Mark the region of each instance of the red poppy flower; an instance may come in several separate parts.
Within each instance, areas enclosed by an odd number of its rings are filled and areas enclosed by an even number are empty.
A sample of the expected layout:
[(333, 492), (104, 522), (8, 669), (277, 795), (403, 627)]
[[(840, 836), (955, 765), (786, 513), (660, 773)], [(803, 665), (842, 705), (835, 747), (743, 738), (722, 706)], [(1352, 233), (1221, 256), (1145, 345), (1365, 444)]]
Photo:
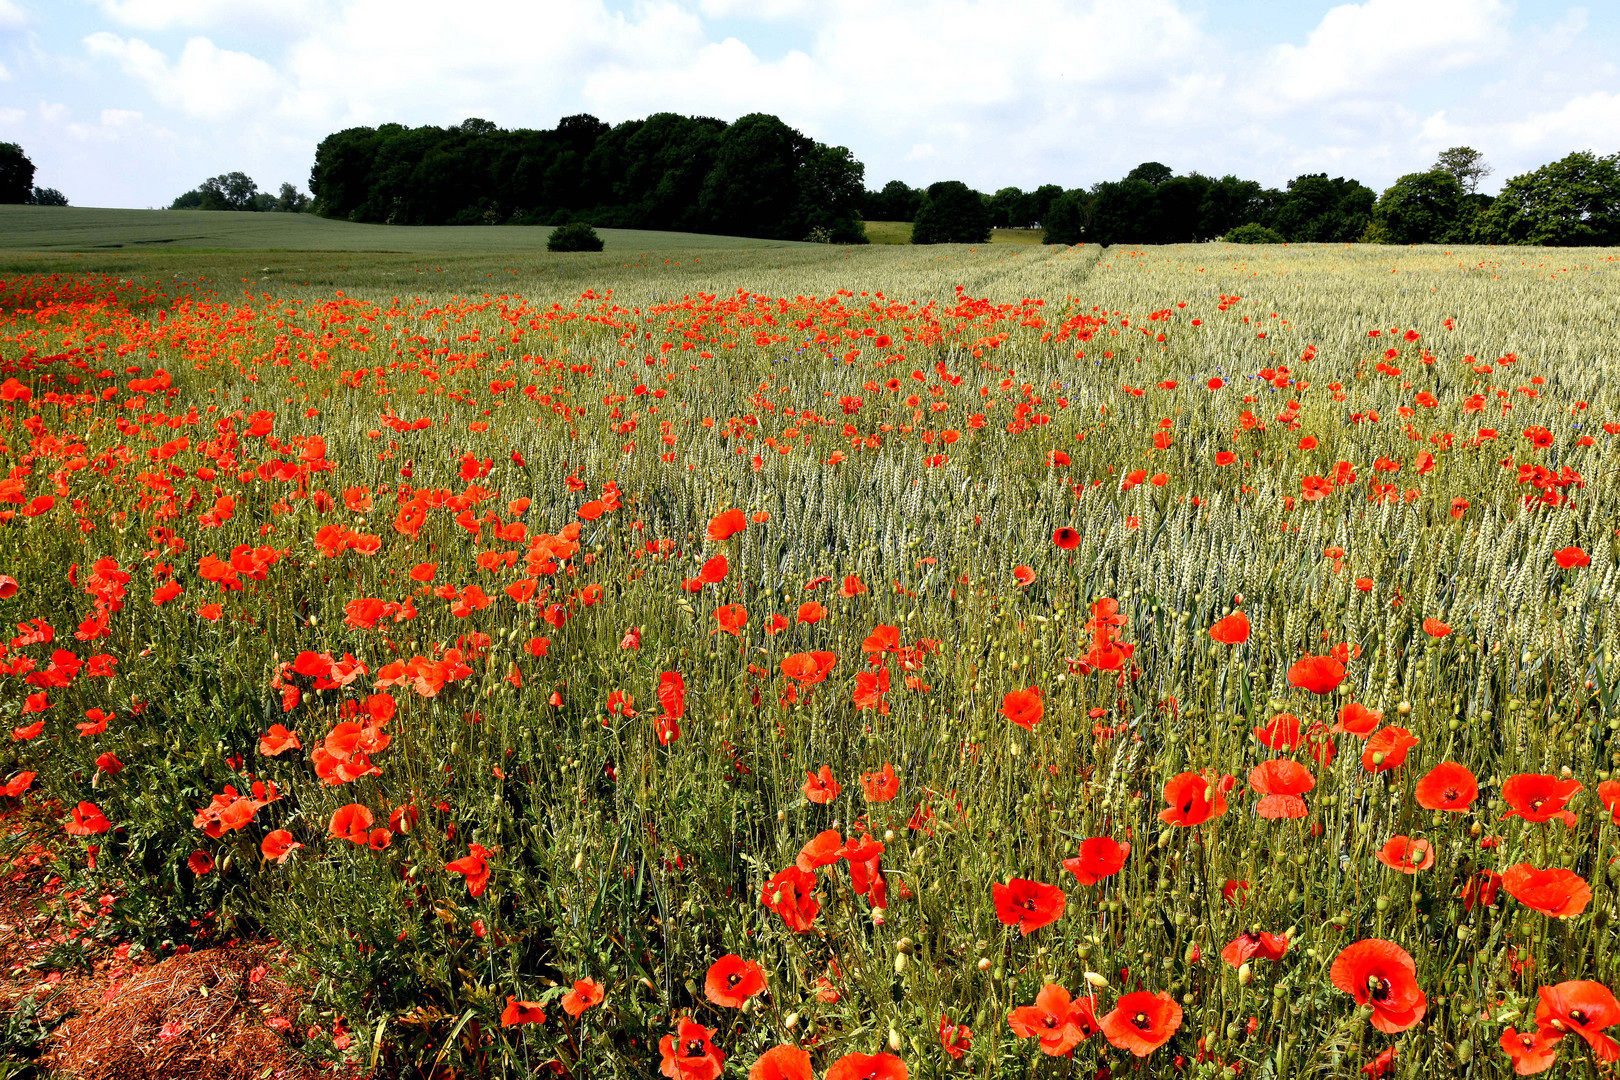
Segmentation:
[(1035, 581), (1037, 577), (1036, 572), (1030, 567), (1026, 565), (1018, 565), (1013, 568), (1013, 577), (1019, 587), (1027, 587)]
[(1591, 890), (1585, 879), (1572, 871), (1560, 868), (1538, 869), (1527, 863), (1519, 863), (1502, 871), (1502, 885), (1513, 897), (1532, 909), (1552, 917), (1563, 918), (1577, 916), (1584, 911), (1592, 896)]
[(1331, 982), (1341, 990), (1352, 995), (1359, 1004), (1372, 1006), (1371, 1024), (1376, 1029), (1391, 1035), (1406, 1030), (1420, 1022), (1427, 1007), (1426, 996), (1416, 983), (1416, 965), (1408, 953), (1393, 943), (1379, 939), (1366, 939), (1350, 945), (1339, 954), (1330, 970)]
[(873, 1055), (851, 1053), (842, 1057), (831, 1065), (825, 1075), (824, 1080), (908, 1080), (908, 1071), (903, 1061), (892, 1054), (884, 1053)]
[[(11, 797), (16, 797), (21, 795), (29, 789), (37, 774), (32, 771), (22, 771), (15, 775), (4, 785), (0, 787), (0, 796)], [(99, 758), (98, 760), (98, 768), (102, 768)], [(104, 753), (103, 757), (111, 756)], [(123, 768), (120, 762), (119, 769)], [(111, 770), (115, 772), (119, 770)]]
[(780, 668), (785, 676), (798, 682), (802, 685), (814, 685), (823, 681), (836, 663), (838, 657), (833, 652), (819, 651), (797, 653), (789, 656), (780, 662)]
[(1609, 811), (1614, 822), (1620, 825), (1620, 780), (1610, 780), (1600, 782), (1596, 790), (1598, 797), (1602, 805)]
[(187, 858), (187, 864), (190, 870), (197, 876), (202, 876), (211, 872), (215, 866), (215, 860), (209, 852), (202, 850), (196, 850)]
[(1272, 961), (1280, 960), (1288, 951), (1289, 941), (1287, 936), (1267, 932), (1247, 931), (1222, 948), (1221, 956), (1224, 962), (1235, 968), (1257, 956)]
[(1167, 992), (1153, 993), (1138, 991), (1122, 995), (1114, 1009), (1100, 1020), (1101, 1030), (1111, 1045), (1130, 1052), (1137, 1057), (1145, 1057), (1167, 1041), (1181, 1026), (1184, 1011)]
[(1293, 819), (1305, 817), (1309, 811), (1301, 796), (1315, 787), (1315, 778), (1309, 770), (1299, 763), (1286, 759), (1273, 759), (1264, 762), (1250, 772), (1248, 779), (1250, 787), (1263, 796), (1256, 805), (1256, 812), (1259, 817), (1273, 820), (1286, 818)]
[(1512, 1060), (1515, 1073), (1519, 1075), (1534, 1075), (1546, 1071), (1555, 1063), (1557, 1051), (1557, 1040), (1549, 1041), (1538, 1031), (1519, 1032), (1509, 1026), (1502, 1034), (1499, 1044)]
[(939, 1037), (942, 1048), (953, 1060), (959, 1060), (971, 1048), (972, 1032), (965, 1024), (953, 1024), (944, 1013), (940, 1017)]
[(334, 838), (345, 839), (357, 844), (365, 844), (369, 842), (369, 831), (374, 824), (374, 817), (368, 808), (358, 804), (348, 804), (335, 811), (329, 824), (329, 835)]
[(749, 1072), (747, 1080), (814, 1080), (810, 1058), (807, 1052), (794, 1045), (784, 1044), (772, 1047), (756, 1059)]
[(1254, 737), (1263, 745), (1280, 752), (1291, 752), (1297, 748), (1301, 740), (1301, 728), (1299, 718), (1290, 713), (1278, 713), (1268, 724), (1253, 728)]
[(837, 798), (842, 789), (838, 782), (834, 779), (828, 766), (823, 765), (818, 773), (807, 773), (807, 778), (802, 789), (807, 801), (818, 804), (826, 804)]
[(681, 1017), (676, 1034), (662, 1036), (659, 1047), (662, 1057), (660, 1072), (670, 1080), (718, 1080), (723, 1068), (724, 1054), (710, 1041), (713, 1031), (686, 1017)]
[(506, 1005), (501, 1014), (501, 1024), (503, 1028), (526, 1024), (545, 1023), (545, 1015), (539, 1002), (520, 1001), (510, 994), (506, 1000)]
[(278, 829), (266, 834), (261, 843), (261, 852), (266, 859), (275, 861), (278, 865), (283, 864), (293, 851), (304, 846), (294, 840), (292, 834), (286, 830)]
[(747, 523), (746, 515), (739, 509), (730, 509), (714, 516), (709, 522), (705, 534), (709, 541), (720, 542), (728, 539), (733, 535), (745, 530)]
[(588, 978), (574, 982), (571, 990), (564, 994), (561, 1000), (561, 1006), (567, 1015), (577, 1018), (587, 1010), (601, 1003), (605, 996), (605, 988), (594, 980)]
[(1382, 772), (1392, 770), (1404, 764), (1408, 751), (1420, 741), (1407, 730), (1399, 727), (1389, 727), (1376, 732), (1368, 741), (1361, 758), (1364, 769), (1374, 772)]
[(1107, 837), (1097, 837), (1084, 840), (1081, 844), (1078, 855), (1063, 861), (1063, 867), (1073, 873), (1080, 885), (1092, 885), (1119, 872), (1128, 858), (1131, 849), (1129, 843), (1121, 843)]
[(1347, 733), (1359, 736), (1364, 738), (1372, 734), (1383, 721), (1383, 711), (1372, 709), (1358, 703), (1352, 702), (1343, 706), (1338, 715), (1338, 722), (1329, 730), (1333, 733)]
[(1425, 633), (1432, 637), (1438, 638), (1446, 636), (1452, 632), (1452, 628), (1448, 624), (1433, 618), (1425, 618), (1422, 623), (1422, 628)]
[(822, 620), (827, 615), (827, 609), (817, 601), (807, 601), (800, 604), (796, 612), (796, 621), (800, 624), (814, 624)]
[(1539, 988), (1536, 1020), (1538, 1035), (1547, 1043), (1554, 1043), (1571, 1033), (1578, 1035), (1588, 1044), (1600, 1062), (1613, 1062), (1620, 1058), (1620, 1043), (1603, 1033), (1604, 1029), (1620, 1023), (1620, 1003), (1606, 986), (1597, 982), (1576, 980)]
[(1160, 820), (1173, 825), (1192, 827), (1225, 814), (1227, 805), (1223, 788), (1228, 778), (1215, 778), (1192, 772), (1183, 772), (1166, 781), (1162, 794), (1169, 807), (1158, 814)]
[[(1583, 785), (1576, 779), (1561, 780), (1554, 776), (1545, 774), (1518, 774), (1508, 778), (1502, 785), (1502, 798), (1510, 805), (1503, 817), (1517, 816), (1528, 822), (1541, 823), (1565, 815), (1564, 809), (1569, 799), (1581, 790)], [(1567, 815), (1573, 825), (1573, 814)]]
[(486, 889), (491, 873), (486, 857), (490, 852), (478, 843), (469, 844), (469, 855), (445, 864), (445, 870), (465, 876), (467, 883), (469, 896), (476, 897), (482, 894)]
[(1345, 677), (1344, 665), (1332, 657), (1307, 654), (1290, 667), (1288, 673), (1288, 683), (1319, 695), (1329, 694), (1335, 690)]
[(766, 881), (761, 894), (761, 904), (780, 915), (794, 932), (801, 933), (808, 931), (820, 909), (820, 904), (814, 893), (817, 881), (815, 874), (793, 865), (784, 869)]
[(1004, 697), (1001, 713), (1012, 723), (1033, 731), (1043, 715), (1042, 691), (1038, 687), (1032, 686), (1026, 689), (1010, 691)]
[(836, 830), (830, 829), (822, 832), (805, 844), (795, 860), (795, 865), (803, 870), (810, 871), (822, 866), (830, 865), (840, 859), (843, 841), (840, 833)]
[[(1060, 985), (1046, 984), (1038, 993), (1034, 1004), (1013, 1009), (1008, 1016), (1009, 1028), (1020, 1038), (1039, 1038), (1042, 1052), (1050, 1056), (1066, 1055), (1097, 1028), (1094, 1022), (1088, 1022), (1092, 1016), (1089, 999), (1073, 1001), (1068, 990)], [(1085, 1009), (1078, 1008), (1083, 1001)]]
[(1062, 550), (1072, 550), (1078, 546), (1081, 538), (1079, 532), (1073, 528), (1065, 526), (1055, 530), (1053, 534), (1053, 543)]
[(712, 1003), (729, 1008), (741, 1008), (749, 998), (764, 991), (766, 986), (763, 968), (757, 963), (732, 954), (718, 960), (708, 968), (705, 980), (705, 996)]
[(1209, 633), (1212, 640), (1220, 644), (1237, 645), (1245, 643), (1250, 637), (1250, 623), (1246, 614), (1241, 611), (1236, 611), (1215, 622), (1210, 628)]
[(1590, 557), (1580, 546), (1567, 546), (1553, 553), (1555, 560), (1560, 567), (1567, 569), (1585, 567), (1590, 564)]
[(1396, 836), (1385, 843), (1376, 855), (1377, 861), (1404, 874), (1414, 874), (1433, 865), (1435, 858), (1433, 847), (1427, 840)]
[(716, 584), (723, 582), (729, 571), (729, 563), (724, 555), (717, 555), (706, 561), (700, 569), (697, 579), (706, 584)]
[(1428, 810), (1460, 812), (1467, 811), (1478, 794), (1478, 783), (1471, 771), (1459, 763), (1447, 761), (1438, 765), (1416, 783), (1414, 790), (1414, 795), (1419, 805)]
[(892, 763), (885, 763), (879, 772), (861, 774), (861, 779), (866, 800), (870, 802), (885, 802), (893, 800), (898, 795), (899, 785)]
[(998, 919), (1004, 924), (1019, 927), (1024, 936), (1055, 921), (1063, 914), (1066, 899), (1061, 889), (1056, 886), (1028, 879), (1011, 878), (1007, 884), (993, 883), (992, 897)]

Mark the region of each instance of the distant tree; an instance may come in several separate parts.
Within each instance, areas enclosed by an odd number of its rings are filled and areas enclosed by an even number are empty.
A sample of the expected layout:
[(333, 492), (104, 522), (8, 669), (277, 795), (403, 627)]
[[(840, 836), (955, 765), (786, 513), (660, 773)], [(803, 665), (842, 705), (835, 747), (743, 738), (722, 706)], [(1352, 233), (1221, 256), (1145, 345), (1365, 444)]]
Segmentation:
[(1449, 242), (1465, 239), (1468, 233), (1466, 193), (1452, 174), (1441, 169), (1403, 175), (1380, 196), (1371, 221), (1391, 243), (1403, 244)]
[(497, 132), (499, 128), (494, 122), (474, 117), (464, 120), (459, 126), (459, 130), (462, 134), (474, 137)]
[(310, 197), (302, 193), (291, 183), (285, 182), (280, 187), (279, 195), (275, 198), (273, 209), (278, 212), (301, 213), (309, 210), (311, 202)]
[(1045, 225), (1051, 206), (1058, 197), (1064, 194), (1064, 188), (1055, 184), (1044, 184), (1023, 197), (1018, 215), (1022, 221), (1024, 227), (1041, 227)]
[(170, 209), (233, 210), (262, 210), (272, 208), (275, 201), (273, 196), (261, 195), (255, 182), (244, 173), (238, 171), (209, 178), (196, 189), (177, 198), (171, 205)]
[(1226, 242), (1244, 245), (1261, 244), (1279, 244), (1285, 242), (1285, 238), (1273, 229), (1260, 224), (1251, 222), (1236, 227), (1228, 231), (1222, 238)]
[(34, 187), (29, 204), (41, 206), (65, 206), (70, 205), (67, 198), (61, 191), (51, 188)]
[(547, 240), (547, 250), (554, 252), (601, 252), (604, 247), (604, 242), (590, 225), (583, 222), (572, 222), (554, 228)]
[(699, 210), (710, 230), (734, 235), (799, 240), (809, 231), (798, 216), (799, 190), (796, 175), (798, 163), (814, 145), (805, 136), (770, 114), (756, 113), (741, 117), (725, 131), (699, 198)]
[(1357, 181), (1340, 178), (1328, 179), (1326, 173), (1306, 174), (1289, 181), (1286, 192), (1280, 194), (1269, 222), (1269, 226), (1290, 242), (1353, 242), (1366, 232), (1378, 195)]
[(885, 221), (912, 222), (926, 194), (920, 189), (914, 188), (899, 180), (891, 180), (879, 191), (868, 191), (864, 193), (862, 204), (862, 217), (868, 221)]
[(1155, 187), (1169, 180), (1175, 174), (1171, 168), (1158, 162), (1151, 161), (1140, 164), (1129, 172), (1124, 179), (1130, 181), (1134, 180), (1141, 181)]
[(837, 244), (864, 244), (868, 242), (859, 208), (864, 191), (864, 167), (847, 148), (815, 143), (803, 155), (796, 170), (800, 198), (796, 216), (804, 233), (799, 239), (815, 239)]
[(990, 239), (990, 215), (983, 196), (960, 181), (943, 181), (930, 186), (914, 221), (911, 242), (915, 244), (958, 243), (984, 243)]
[(1243, 180), (1229, 174), (1213, 182), (1206, 191), (1200, 209), (1199, 235), (1206, 237), (1221, 236), (1237, 226), (1259, 220), (1267, 212), (1269, 200), (1268, 195), (1257, 181)]
[(1044, 229), (1043, 244), (1071, 245), (1081, 243), (1085, 237), (1087, 221), (1087, 194), (1078, 190), (1063, 193), (1052, 199), (1042, 219)]
[(1576, 152), (1531, 172), (1510, 178), (1494, 201), (1484, 208), (1474, 222), (1473, 239), (1482, 243), (1542, 244), (1556, 246), (1593, 245), (1620, 246), (1620, 154), (1599, 157), (1590, 152)]
[(35, 167), (19, 144), (0, 141), (0, 204), (26, 204), (32, 199)]
[(1448, 172), (1454, 178), (1466, 193), (1474, 195), (1481, 180), (1493, 171), (1480, 152), (1470, 147), (1460, 146), (1441, 151), (1431, 170)]
[(1155, 186), (1154, 197), (1156, 206), (1153, 221), (1152, 242), (1169, 244), (1198, 241), (1208, 236), (1202, 231), (1203, 203), (1214, 183), (1209, 177), (1195, 172), (1182, 176), (1169, 177)]
[(990, 217), (992, 228), (1024, 227), (1025, 223), (1021, 218), (1022, 204), (1025, 198), (1025, 193), (1017, 187), (1005, 187), (997, 191), (987, 199), (987, 207)]
[(1121, 243), (1153, 243), (1158, 235), (1157, 206), (1154, 184), (1140, 178), (1128, 177), (1122, 181), (1101, 183), (1092, 188), (1090, 216), (1087, 239), (1106, 246)]

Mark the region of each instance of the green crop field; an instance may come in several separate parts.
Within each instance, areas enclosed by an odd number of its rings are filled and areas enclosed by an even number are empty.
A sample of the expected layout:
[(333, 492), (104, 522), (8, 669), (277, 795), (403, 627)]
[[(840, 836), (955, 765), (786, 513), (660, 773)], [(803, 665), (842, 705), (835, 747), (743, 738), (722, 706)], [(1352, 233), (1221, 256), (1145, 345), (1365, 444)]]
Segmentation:
[(742, 1078), (1283, 1077), (1609, 1075), (1620, 984), (1620, 532), (1620, 252), (1610, 249), (1330, 246), (787, 245), (606, 231), (602, 254), (549, 255), (541, 229), (391, 229), (270, 215), (5, 209), (0, 218), (0, 551), (0, 706), (14, 729), (0, 759), (9, 858), (55, 853), (51, 902), (90, 955), (143, 963), (237, 938), (278, 942), (273, 975), (300, 993), (274, 1037), (313, 1061), (467, 1076)]

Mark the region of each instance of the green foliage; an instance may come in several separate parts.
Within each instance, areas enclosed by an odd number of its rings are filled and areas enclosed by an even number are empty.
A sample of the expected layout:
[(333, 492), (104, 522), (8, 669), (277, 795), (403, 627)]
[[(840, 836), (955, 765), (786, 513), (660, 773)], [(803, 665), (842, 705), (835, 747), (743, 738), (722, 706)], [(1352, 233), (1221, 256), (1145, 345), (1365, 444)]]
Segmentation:
[(1223, 238), (1225, 242), (1237, 244), (1280, 244), (1286, 242), (1284, 237), (1276, 231), (1266, 226), (1256, 223), (1248, 223), (1236, 227), (1228, 231)]
[(1411, 244), (1464, 242), (1468, 235), (1472, 213), (1465, 191), (1452, 174), (1441, 169), (1427, 172), (1406, 174), (1382, 194), (1373, 213), (1373, 218), (1391, 243)]
[(913, 223), (916, 214), (926, 196), (922, 189), (914, 188), (899, 180), (891, 180), (879, 191), (864, 191), (861, 207), (863, 218), (868, 221), (899, 222)]
[(1470, 147), (1460, 146), (1441, 151), (1432, 169), (1449, 173), (1469, 195), (1476, 193), (1481, 180), (1493, 171), (1490, 165), (1485, 161), (1482, 153)]
[(0, 141), (0, 204), (17, 204), (28, 203), (32, 198), (35, 167), (19, 144)]
[(989, 241), (991, 229), (990, 214), (983, 196), (960, 181), (943, 181), (930, 186), (914, 222), (911, 240), (912, 244), (965, 243), (984, 243)]
[(67, 197), (59, 190), (52, 188), (35, 187), (28, 205), (62, 207), (70, 205)]
[(1304, 175), (1291, 180), (1276, 202), (1267, 224), (1291, 243), (1313, 242), (1346, 243), (1355, 241), (1368, 229), (1377, 200), (1377, 193), (1356, 181), (1339, 178), (1328, 179), (1326, 173)]
[(1576, 152), (1534, 171), (1511, 178), (1496, 199), (1480, 212), (1474, 226), (1473, 239), (1481, 244), (1620, 245), (1620, 154), (1600, 157), (1589, 152)]
[(1063, 192), (1052, 200), (1046, 213), (1043, 240), (1045, 244), (1074, 245), (1084, 242), (1087, 222), (1087, 195), (1080, 191)]
[(598, 252), (603, 250), (604, 242), (591, 225), (584, 222), (571, 222), (555, 228), (551, 233), (547, 242), (547, 250), (555, 252)]

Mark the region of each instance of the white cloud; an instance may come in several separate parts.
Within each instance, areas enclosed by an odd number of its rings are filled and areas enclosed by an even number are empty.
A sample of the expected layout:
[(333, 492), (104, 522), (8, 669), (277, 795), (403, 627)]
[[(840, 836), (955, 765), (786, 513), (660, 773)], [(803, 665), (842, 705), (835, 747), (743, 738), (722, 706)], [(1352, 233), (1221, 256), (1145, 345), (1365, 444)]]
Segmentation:
[(2, 62), (0, 64), (0, 82), (10, 81), (12, 77), (9, 71)]
[(26, 110), (12, 107), (0, 107), (0, 128), (9, 128), (21, 124), (26, 118), (28, 114)]
[(322, 0), (92, 0), (105, 17), (118, 24), (145, 31), (180, 29), (255, 29), (308, 27), (314, 25), (328, 5)]
[(91, 55), (115, 59), (125, 73), (144, 85), (156, 100), (204, 120), (220, 120), (249, 109), (270, 107), (279, 97), (281, 79), (269, 64), (249, 54), (221, 49), (206, 37), (194, 37), (186, 42), (177, 64), (171, 66), (163, 54), (139, 38), (124, 39), (107, 32), (97, 32), (84, 40)]
[(0, 31), (6, 31), (19, 29), (26, 25), (28, 21), (26, 14), (13, 0), (0, 0)]
[(912, 146), (905, 156), (905, 161), (919, 161), (937, 156), (937, 152), (934, 146), (928, 143), (917, 143)]

